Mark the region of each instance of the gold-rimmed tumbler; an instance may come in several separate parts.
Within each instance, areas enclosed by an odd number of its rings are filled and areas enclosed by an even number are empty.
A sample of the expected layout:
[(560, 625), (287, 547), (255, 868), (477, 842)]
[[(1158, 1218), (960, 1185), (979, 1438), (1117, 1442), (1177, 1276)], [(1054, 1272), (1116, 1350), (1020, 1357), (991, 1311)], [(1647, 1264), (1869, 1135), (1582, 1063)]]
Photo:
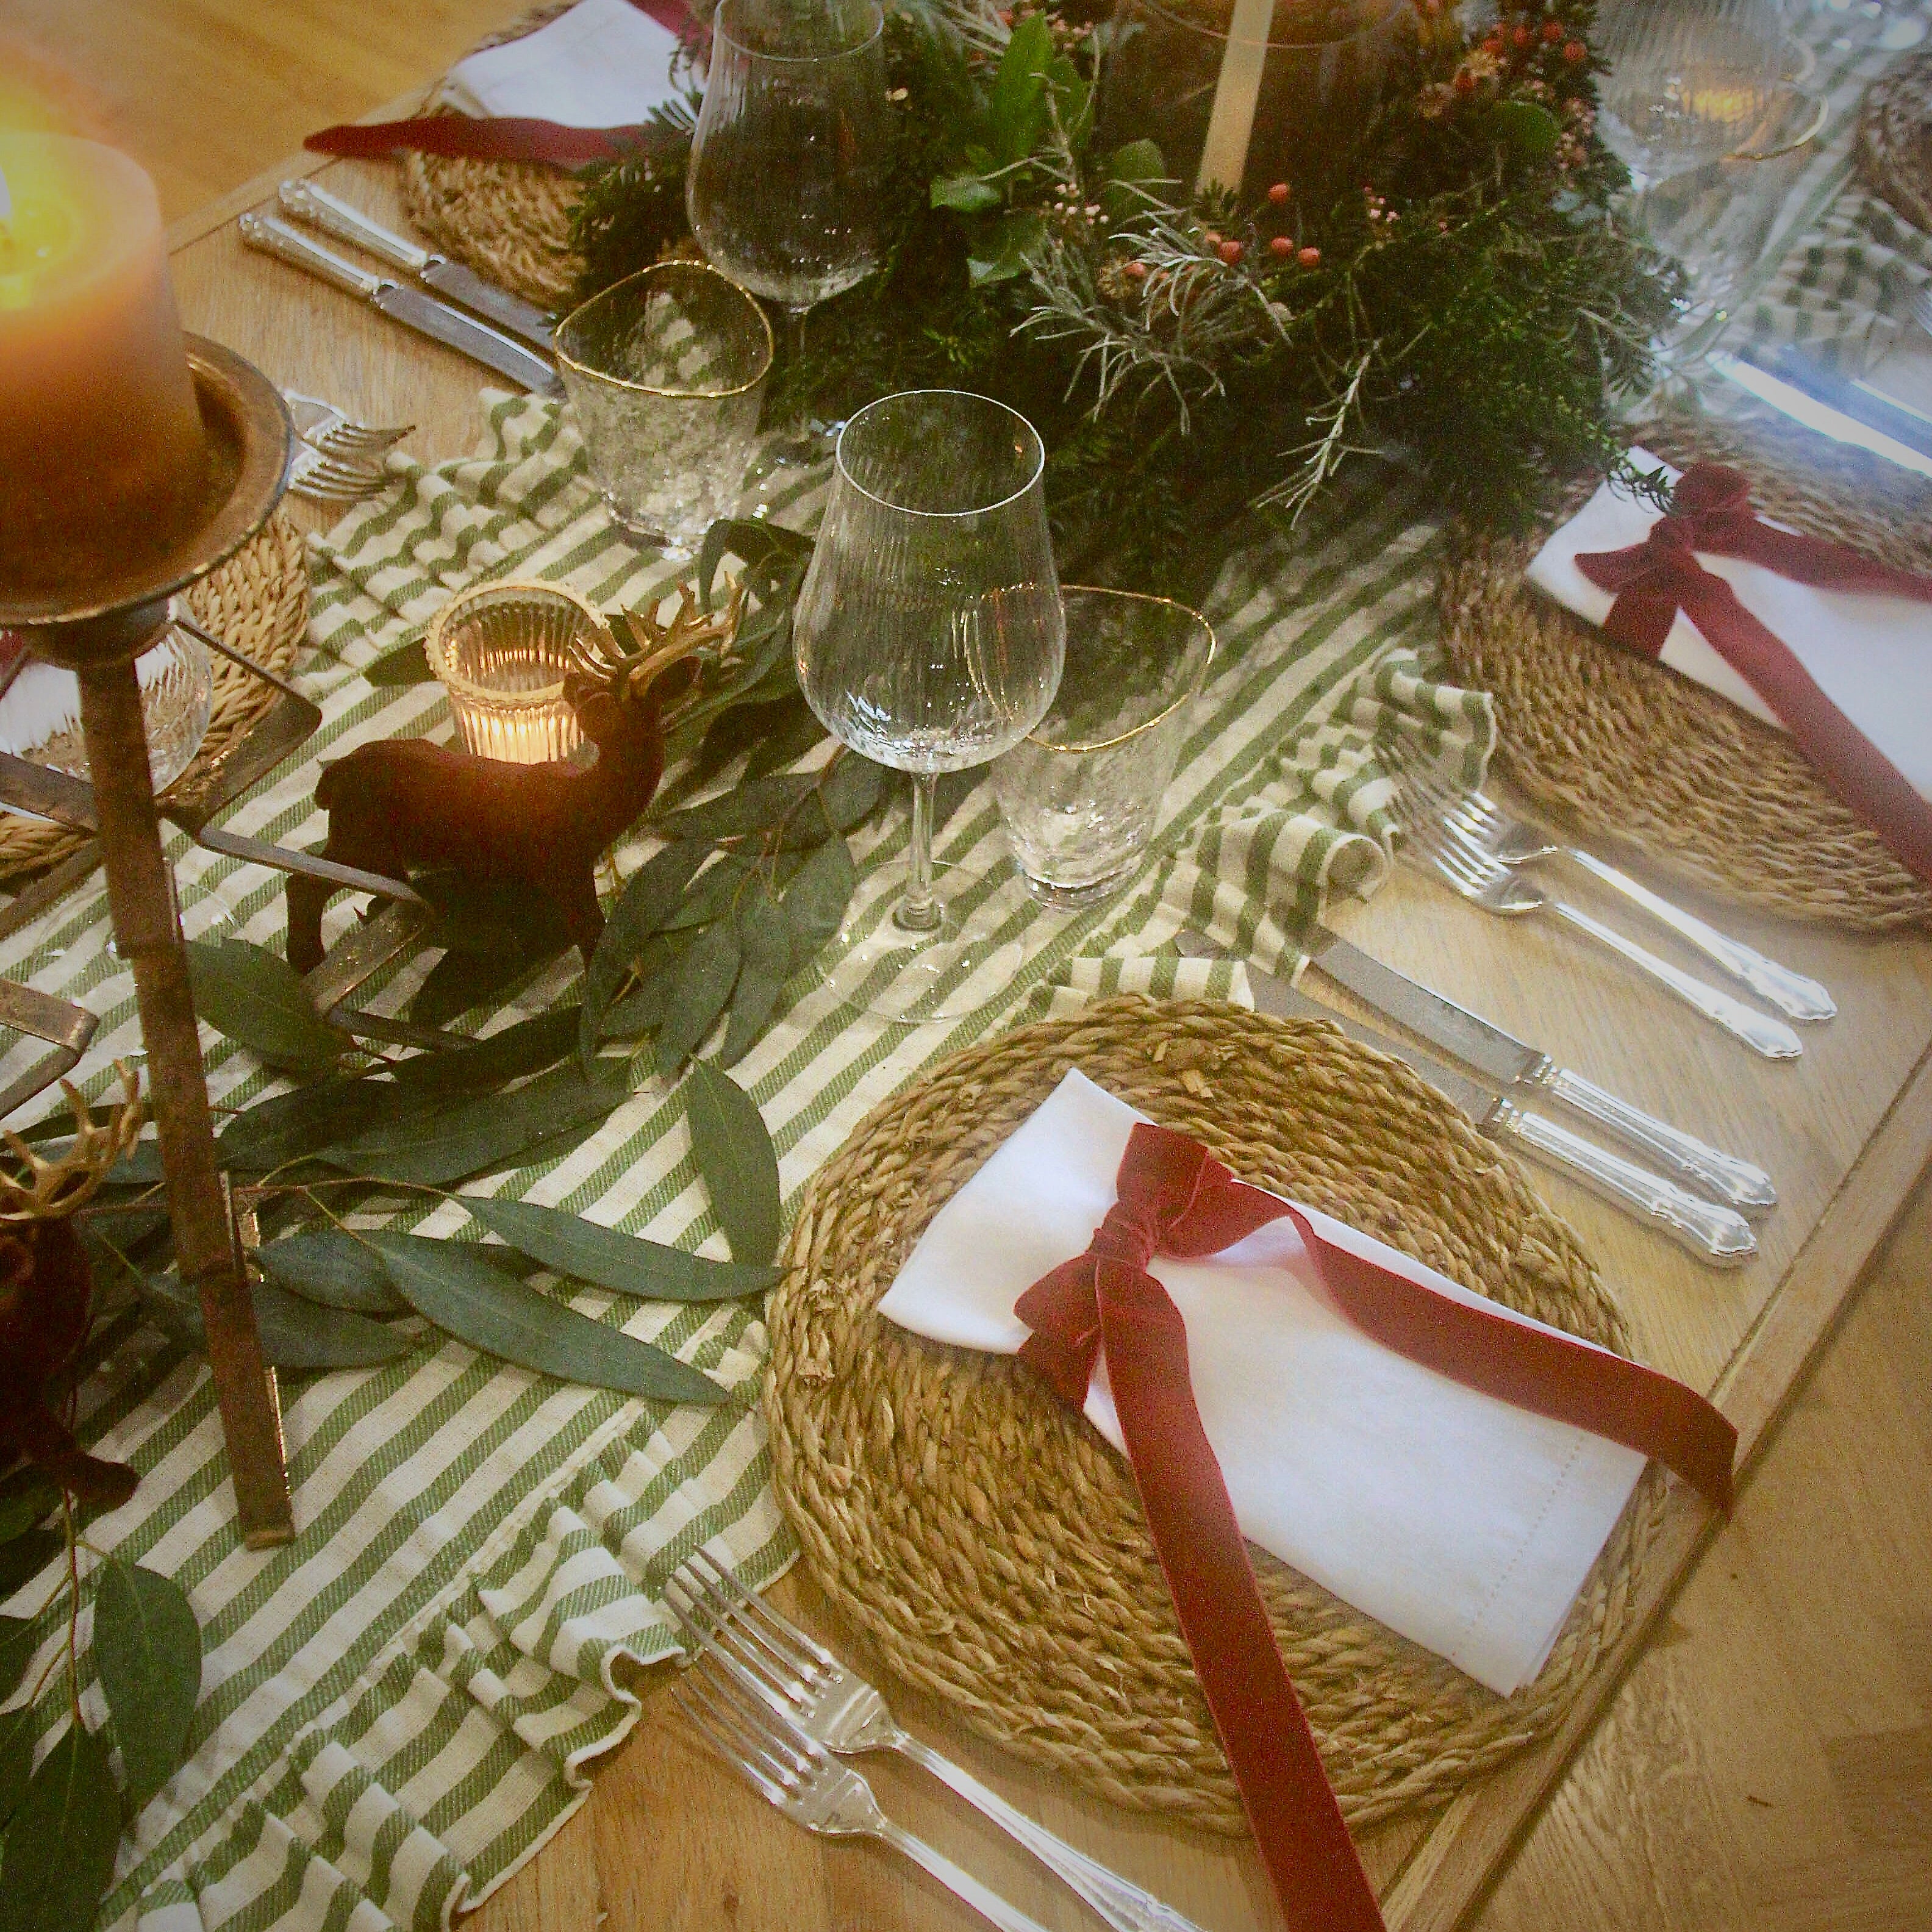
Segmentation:
[(733, 509), (751, 458), (774, 342), (762, 307), (746, 289), (706, 264), (669, 261), (641, 270), (592, 297), (559, 324), (555, 336), (559, 367), (584, 439), (590, 474), (619, 524), (633, 540), (681, 556), (694, 554), (710, 523)]

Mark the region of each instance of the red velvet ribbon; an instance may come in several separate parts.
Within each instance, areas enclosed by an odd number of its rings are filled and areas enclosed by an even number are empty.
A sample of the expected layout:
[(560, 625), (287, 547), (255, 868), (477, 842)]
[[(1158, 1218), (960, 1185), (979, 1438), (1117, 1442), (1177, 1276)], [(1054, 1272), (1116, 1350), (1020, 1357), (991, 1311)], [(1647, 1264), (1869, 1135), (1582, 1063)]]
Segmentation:
[(1093, 1370), (1103, 1351), (1126, 1450), (1148, 1522), (1209, 1708), (1230, 1762), (1258, 1846), (1288, 1924), (1298, 1932), (1376, 1932), (1383, 1922), (1272, 1635), (1221, 1471), (1194, 1402), (1183, 1318), (1148, 1265), (1156, 1255), (1195, 1258), (1221, 1251), (1274, 1219), (1288, 1217), (1300, 1232), (1326, 1291), (1347, 1318), (1384, 1346), (1466, 1386), (1610, 1438), (1666, 1463), (1722, 1509), (1730, 1503), (1735, 1427), (1688, 1387), (1627, 1360), (1440, 1294), (1326, 1240), (1296, 1207), (1241, 1182), (1186, 1135), (1138, 1123), (1118, 1169), (1116, 1200), (1085, 1253), (1058, 1267), (1021, 1296), (1015, 1310), (1033, 1331), (1019, 1355), (1069, 1405), (1083, 1407)]
[[(484, 118), (460, 114), (433, 114), (397, 122), (338, 124), (310, 134), (303, 144), (308, 150), (345, 158), (380, 158), (404, 148), (448, 157), (544, 163), (571, 170), (616, 158), (650, 139), (657, 130), (642, 125), (587, 129), (534, 118)], [(682, 38), (693, 34), (696, 23), (681, 0), (631, 0), (632, 4)]]
[(1747, 478), (1729, 466), (1700, 463), (1684, 472), (1676, 489), (1672, 511), (1654, 525), (1643, 543), (1616, 551), (1580, 554), (1575, 560), (1586, 577), (1616, 598), (1603, 628), (1618, 644), (1655, 658), (1681, 609), (1715, 651), (1750, 684), (1844, 802), (1918, 878), (1932, 884), (1932, 806), (1829, 698), (1787, 645), (1748, 610), (1724, 580), (1702, 567), (1694, 551), (1748, 560), (1794, 580), (1826, 590), (1882, 593), (1932, 603), (1932, 582), (1846, 548), (1766, 524), (1751, 512)]

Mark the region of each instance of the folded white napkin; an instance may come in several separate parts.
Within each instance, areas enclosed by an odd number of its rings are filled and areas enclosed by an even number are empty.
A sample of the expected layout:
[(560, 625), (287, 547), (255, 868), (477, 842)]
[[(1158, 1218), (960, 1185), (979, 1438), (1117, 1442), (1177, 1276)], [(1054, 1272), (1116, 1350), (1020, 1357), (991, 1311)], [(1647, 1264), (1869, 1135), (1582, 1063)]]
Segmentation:
[(670, 82), (671, 58), (678, 44), (676, 34), (628, 0), (579, 0), (579, 4), (532, 34), (469, 56), (449, 70), (443, 98), (459, 110), (484, 118), (532, 118), (585, 128), (636, 125), (678, 92)]
[[(1932, 605), (1888, 596), (1830, 591), (1806, 586), (1753, 562), (1700, 552), (1700, 563), (1729, 583), (1743, 604), (1788, 646), (1840, 710), (1922, 795), (1932, 798)], [(1528, 577), (1537, 586), (1594, 626), (1604, 622), (1614, 598), (1586, 578), (1574, 561), (1579, 554), (1621, 549), (1642, 542), (1659, 514), (1651, 506), (1606, 482), (1575, 518), (1552, 535), (1528, 568)], [(1782, 728), (1781, 721), (1680, 612), (1666, 640), (1660, 661), (1717, 692), (1754, 716)], [(1664, 468), (1674, 483), (1678, 473), (1640, 448), (1632, 448), (1630, 459), (1640, 470)]]
[[(1186, 1322), (1194, 1396), (1245, 1534), (1350, 1603), (1505, 1696), (1536, 1676), (1645, 1465), (1636, 1452), (1472, 1390), (1386, 1349), (1346, 1319), (1326, 1296), (1293, 1224), (1282, 1219), (1208, 1260), (1153, 1264)], [(1012, 1311), (1017, 1298), (1052, 1268), (1084, 1252), (1115, 1196), (1116, 1172), (1138, 1113), (1075, 1071), (936, 1216), (880, 1306), (889, 1318), (929, 1338), (990, 1353), (1016, 1353), (1029, 1332)], [(1304, 1210), (1324, 1237), (1453, 1299), (1496, 1307), (1443, 1276), (1312, 1210)], [(1103, 1363), (1090, 1388), (1086, 1416), (1118, 1449), (1123, 1441)]]

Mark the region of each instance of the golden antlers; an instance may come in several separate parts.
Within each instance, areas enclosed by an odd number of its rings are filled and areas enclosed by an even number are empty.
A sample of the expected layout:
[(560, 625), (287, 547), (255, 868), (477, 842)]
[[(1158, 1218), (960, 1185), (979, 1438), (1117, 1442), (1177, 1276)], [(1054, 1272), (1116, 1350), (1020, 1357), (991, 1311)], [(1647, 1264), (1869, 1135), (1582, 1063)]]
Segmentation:
[(1, 1137), (15, 1158), (26, 1164), (26, 1174), (18, 1177), (0, 1172), (0, 1224), (62, 1218), (73, 1213), (94, 1195), (112, 1168), (134, 1143), (145, 1117), (137, 1076), (124, 1062), (116, 1061), (124, 1091), (106, 1124), (97, 1126), (82, 1095), (68, 1080), (60, 1082), (74, 1115), (76, 1136), (65, 1152), (55, 1162), (45, 1160), (17, 1135), (8, 1130)]
[[(693, 585), (680, 585), (677, 606), (668, 624), (658, 621), (655, 607), (613, 614), (608, 620), (608, 639), (600, 635), (592, 644), (574, 640), (570, 647), (572, 662), (580, 673), (608, 686), (620, 698), (640, 696), (661, 673), (686, 657), (716, 645), (721, 658), (728, 652), (742, 614), (746, 592), (741, 580), (730, 584), (730, 596), (723, 610), (704, 613)], [(635, 648), (626, 652), (617, 638), (627, 634)]]

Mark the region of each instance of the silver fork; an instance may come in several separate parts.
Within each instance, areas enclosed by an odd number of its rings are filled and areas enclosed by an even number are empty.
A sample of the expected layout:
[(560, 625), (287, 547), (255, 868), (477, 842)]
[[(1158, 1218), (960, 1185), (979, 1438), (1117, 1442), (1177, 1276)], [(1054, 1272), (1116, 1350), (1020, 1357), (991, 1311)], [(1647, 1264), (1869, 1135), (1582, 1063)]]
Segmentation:
[(389, 479), (381, 458), (354, 459), (327, 455), (306, 443), (297, 450), (288, 468), (288, 488), (293, 493), (324, 505), (344, 505), (379, 494), (388, 486)]
[(810, 1832), (830, 1836), (863, 1836), (880, 1840), (908, 1857), (1004, 1932), (1045, 1932), (1039, 1924), (885, 1815), (863, 1777), (832, 1760), (820, 1745), (727, 1678), (691, 1670), (673, 1687), (673, 1699), (715, 1750), (770, 1802)]
[(913, 1737), (896, 1723), (881, 1693), (804, 1632), (748, 1591), (728, 1570), (700, 1551), (669, 1580), (665, 1597), (693, 1647), (749, 1692), (827, 1749), (842, 1755), (892, 1749), (927, 1770), (1038, 1857), (1118, 1932), (1201, 1932), (1192, 1921), (1026, 1816), (961, 1768)]
[(1511, 818), (1480, 790), (1454, 791), (1434, 771), (1419, 766), (1405, 773), (1404, 780), (1449, 826), (1501, 864), (1514, 867), (1556, 856), (1566, 859), (1628, 899), (1695, 947), (1738, 981), (1792, 1018), (1810, 1023), (1829, 1020), (1838, 1010), (1827, 988), (1723, 934), (1586, 850), (1558, 844), (1538, 827)]
[(351, 419), (340, 407), (322, 399), (284, 389), (282, 392), (298, 436), (325, 454), (347, 458), (380, 457), (411, 433), (414, 424), (380, 429)]
[(1396, 815), (1416, 850), (1426, 856), (1450, 888), (1489, 912), (1505, 916), (1523, 916), (1549, 909), (1654, 979), (1687, 1004), (1768, 1059), (1791, 1059), (1802, 1054), (1802, 1045), (1793, 1030), (1658, 957), (1588, 914), (1550, 896), (1487, 855), (1453, 829), (1417, 809), (1412, 800), (1404, 798), (1396, 806)]

